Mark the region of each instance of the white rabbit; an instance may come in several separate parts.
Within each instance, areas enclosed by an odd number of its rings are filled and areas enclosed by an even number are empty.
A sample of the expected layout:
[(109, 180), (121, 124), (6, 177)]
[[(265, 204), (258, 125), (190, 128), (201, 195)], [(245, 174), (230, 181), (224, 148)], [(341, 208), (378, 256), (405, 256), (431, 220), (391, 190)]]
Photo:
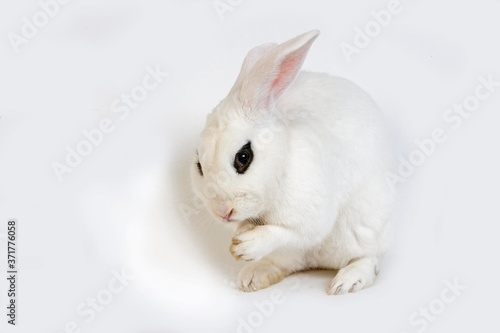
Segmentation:
[(191, 172), (193, 188), (215, 219), (224, 223), (238, 226), (229, 249), (233, 256), (250, 262), (238, 274), (238, 286), (245, 291), (260, 290), (280, 281), (291, 273), (309, 269), (339, 269), (327, 288), (327, 294), (341, 294), (358, 291), (373, 284), (378, 271), (378, 259), (387, 247), (393, 191), (385, 176), (392, 163), (383, 123), (377, 106), (370, 96), (351, 81), (325, 74), (299, 72), (309, 48), (320, 32), (311, 31), (281, 44), (265, 44), (252, 49), (245, 59), (235, 84), (229, 93), (207, 117)]

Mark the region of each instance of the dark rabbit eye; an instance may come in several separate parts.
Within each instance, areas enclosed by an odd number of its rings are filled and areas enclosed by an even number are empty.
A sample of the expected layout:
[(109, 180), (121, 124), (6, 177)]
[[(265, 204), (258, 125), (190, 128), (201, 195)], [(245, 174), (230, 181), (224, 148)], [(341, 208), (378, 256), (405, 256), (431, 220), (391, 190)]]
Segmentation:
[(238, 152), (235, 156), (234, 163), (233, 165), (238, 174), (244, 174), (250, 165), (253, 159), (253, 152), (251, 148), (251, 142), (249, 142), (243, 146)]
[(196, 164), (195, 162), (197, 168), (200, 175), (201, 176), (203, 176), (203, 172), (202, 167), (200, 161), (199, 163), (198, 151), (196, 151), (196, 154), (198, 158), (197, 157)]
[(200, 175), (203, 176), (203, 172), (202, 167), (199, 161), (197, 163), (197, 168), (198, 170)]

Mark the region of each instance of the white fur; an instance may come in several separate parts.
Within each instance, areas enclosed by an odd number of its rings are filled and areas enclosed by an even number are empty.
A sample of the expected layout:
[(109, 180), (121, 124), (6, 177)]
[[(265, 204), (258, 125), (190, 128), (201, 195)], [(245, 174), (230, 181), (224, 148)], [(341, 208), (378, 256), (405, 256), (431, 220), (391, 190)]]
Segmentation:
[[(224, 223), (240, 225), (234, 236), (231, 251), (234, 256), (251, 262), (239, 273), (238, 284), (245, 291), (259, 290), (277, 282), (293, 272), (314, 268), (340, 269), (327, 288), (328, 294), (341, 294), (359, 290), (373, 284), (377, 271), (378, 259), (387, 247), (390, 211), (393, 193), (385, 178), (385, 172), (390, 168), (392, 161), (386, 140), (385, 131), (377, 105), (363, 90), (348, 80), (319, 73), (298, 72), (311, 45), (319, 33), (313, 30), (280, 45), (268, 44), (252, 49), (246, 58), (237, 81), (228, 95), (209, 116), (198, 147), (198, 157), (192, 167), (191, 174), (193, 187), (215, 219)], [(235, 153), (250, 140), (255, 157), (245, 174), (236, 173), (233, 164)], [(232, 209), (231, 223), (222, 219)], [(196, 164), (199, 158), (204, 176), (199, 174)]]

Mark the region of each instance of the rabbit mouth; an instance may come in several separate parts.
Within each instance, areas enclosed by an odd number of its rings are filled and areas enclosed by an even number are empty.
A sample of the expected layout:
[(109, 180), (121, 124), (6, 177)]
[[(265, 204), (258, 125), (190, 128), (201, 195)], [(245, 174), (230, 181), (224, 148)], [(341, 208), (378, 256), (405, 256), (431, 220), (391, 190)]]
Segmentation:
[(239, 219), (235, 219), (233, 218), (229, 219), (225, 219), (219, 216), (219, 220), (223, 223), (225, 224), (236, 223), (240, 221)]
[(220, 220), (224, 223), (228, 223), (240, 221), (238, 219), (234, 217), (235, 213), (234, 209), (230, 209), (229, 211), (223, 214), (220, 214), (214, 211), (212, 212), (215, 217), (219, 220)]

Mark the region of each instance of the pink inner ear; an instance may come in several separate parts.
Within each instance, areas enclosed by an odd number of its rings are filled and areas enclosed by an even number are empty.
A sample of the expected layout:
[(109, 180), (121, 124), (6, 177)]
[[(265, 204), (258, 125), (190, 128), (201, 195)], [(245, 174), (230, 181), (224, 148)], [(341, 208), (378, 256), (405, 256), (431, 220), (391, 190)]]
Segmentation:
[(271, 88), (271, 90), (275, 99), (279, 97), (288, 86), (292, 82), (300, 67), (303, 59), (301, 56), (300, 52), (294, 52), (288, 56), (281, 62), (277, 76), (273, 82)]

